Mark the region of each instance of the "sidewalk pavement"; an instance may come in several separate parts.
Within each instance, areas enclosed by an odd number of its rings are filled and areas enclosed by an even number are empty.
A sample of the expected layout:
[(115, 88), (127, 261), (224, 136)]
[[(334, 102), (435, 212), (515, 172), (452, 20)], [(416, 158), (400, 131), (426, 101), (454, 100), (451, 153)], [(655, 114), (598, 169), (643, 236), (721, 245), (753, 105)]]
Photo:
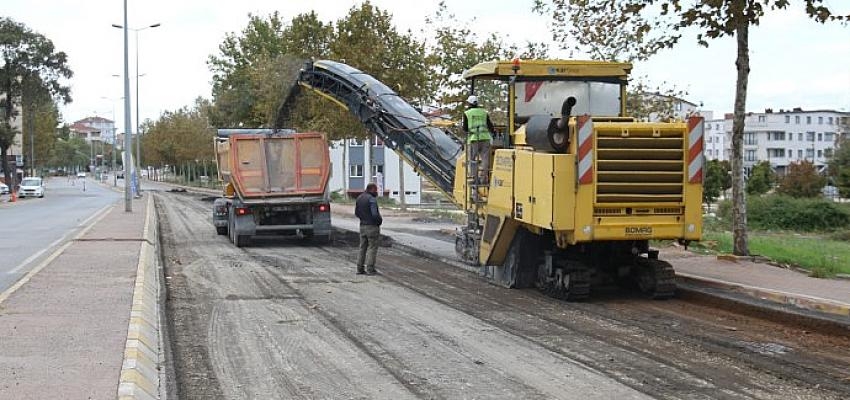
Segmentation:
[[(158, 390), (159, 380), (157, 374), (153, 385), (136, 372), (151, 360), (140, 360), (138, 340), (157, 342), (153, 351), (146, 352), (157, 362), (159, 355), (158, 316), (149, 316), (157, 312), (157, 289), (155, 261), (152, 249), (156, 239), (153, 203), (147, 198), (133, 201), (133, 213), (126, 213), (121, 202), (101, 210), (98, 216), (73, 239), (63, 245), (8, 290), (0, 294), (0, 383), (0, 399), (43, 399), (52, 398), (75, 399), (154, 398), (159, 394), (147, 395), (138, 389), (144, 386)], [(150, 338), (150, 330), (139, 318), (148, 320), (156, 329), (155, 338)]]
[[(813, 278), (799, 272), (745, 259), (733, 259), (692, 253), (680, 248), (670, 247), (661, 250), (660, 258), (670, 262), (676, 271), (679, 281), (703, 287), (710, 287), (743, 294), (755, 298), (825, 313), (850, 323), (850, 280)], [(472, 271), (478, 269), (461, 262), (455, 254), (453, 232), (459, 225), (447, 223), (424, 223), (412, 220), (408, 214), (382, 209), (384, 220), (382, 234), (389, 236), (398, 244), (420, 256), (429, 257)], [(359, 222), (353, 217), (353, 206), (345, 204), (332, 204), (333, 225), (346, 230), (357, 231)]]

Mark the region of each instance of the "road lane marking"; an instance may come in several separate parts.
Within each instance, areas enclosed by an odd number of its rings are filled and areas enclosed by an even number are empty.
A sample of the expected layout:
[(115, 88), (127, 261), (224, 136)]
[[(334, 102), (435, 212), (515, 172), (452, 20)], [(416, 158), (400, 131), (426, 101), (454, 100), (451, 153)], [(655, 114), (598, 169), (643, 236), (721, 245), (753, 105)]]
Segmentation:
[[(29, 280), (57, 258), (69, 247), (75, 242), (72, 239), (60, 247), (38, 265), (30, 271), (4, 292), (0, 293), (0, 305), (17, 290), (29, 281)], [(84, 227), (73, 239), (78, 239), (84, 235), (107, 215), (109, 210), (116, 206), (113, 204), (104, 207), (88, 218), (81, 224), (84, 225), (91, 221), (89, 225)], [(16, 269), (19, 269), (19, 265)]]
[[(67, 233), (41, 250), (27, 258), (17, 266), (6, 273), (9, 275), (13, 275), (18, 273), (22, 269), (30, 263), (39, 257), (47, 251), (53, 248), (59, 244), (67, 239), (74, 232), (72, 231)], [(105, 209), (112, 206), (110, 205), (104, 207), (93, 214), (80, 223), (78, 226), (84, 226), (89, 223), (92, 219), (96, 217)]]

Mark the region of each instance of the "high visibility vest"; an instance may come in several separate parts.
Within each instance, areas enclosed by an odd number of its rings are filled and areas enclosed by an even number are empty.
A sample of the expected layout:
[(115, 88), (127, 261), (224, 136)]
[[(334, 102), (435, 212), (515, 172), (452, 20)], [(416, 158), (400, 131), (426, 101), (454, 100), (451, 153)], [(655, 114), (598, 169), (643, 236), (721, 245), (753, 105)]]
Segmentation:
[(487, 124), (488, 112), (482, 108), (478, 107), (467, 109), (464, 113), (467, 119), (468, 127), (468, 143), (485, 140), (490, 141), (492, 137)]

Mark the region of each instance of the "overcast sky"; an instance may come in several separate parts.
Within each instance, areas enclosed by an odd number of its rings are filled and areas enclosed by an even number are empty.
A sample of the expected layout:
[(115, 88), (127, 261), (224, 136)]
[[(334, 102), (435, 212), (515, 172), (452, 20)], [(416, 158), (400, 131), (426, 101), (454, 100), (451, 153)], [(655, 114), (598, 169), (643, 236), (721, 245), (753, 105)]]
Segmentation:
[[(160, 27), (141, 31), (139, 35), (140, 109), (141, 119), (155, 119), (163, 112), (191, 104), (197, 96), (211, 98), (211, 75), (206, 64), (208, 56), (215, 53), (225, 34), (243, 30), (249, 13), (266, 15), (277, 9), (287, 19), (312, 9), (325, 21), (336, 21), (360, 0), (244, 0), (240, 1), (200, 0), (129, 0), (129, 26), (135, 28), (161, 23)], [(769, 14), (761, 25), (751, 31), (751, 70), (748, 103), (748, 111), (761, 111), (765, 108), (789, 108), (850, 110), (850, 26), (838, 24), (821, 25), (807, 19), (802, 11), (801, 0), (791, 0), (795, 10)], [(59, 50), (66, 52), (75, 75), (70, 82), (74, 102), (63, 108), (64, 119), (71, 122), (93, 114), (116, 119), (119, 131), (123, 131), (123, 79), (111, 76), (123, 73), (122, 31), (110, 25), (123, 23), (122, 0), (4, 0), (2, 13), (50, 38)], [(666, 82), (689, 92), (687, 99), (721, 115), (732, 110), (735, 84), (735, 45), (733, 39), (714, 40), (709, 48), (698, 47), (692, 34), (672, 50), (667, 50), (647, 62), (636, 65), (634, 74), (647, 75), (656, 82)], [(531, 12), (533, 0), (446, 0), (449, 10), (463, 18), (478, 16), (469, 26), (482, 37), (494, 31), (514, 42), (550, 40), (549, 19)], [(428, 33), (424, 18), (436, 11), (439, 0), (398, 1), (394, 0), (372, 0), (373, 4), (391, 13), (398, 28)], [(132, 114), (135, 118), (135, 54), (134, 35), (130, 31), (130, 63)], [(842, 14), (850, 14), (850, 0), (825, 0), (826, 4)], [(556, 56), (566, 57), (567, 52), (555, 52)]]

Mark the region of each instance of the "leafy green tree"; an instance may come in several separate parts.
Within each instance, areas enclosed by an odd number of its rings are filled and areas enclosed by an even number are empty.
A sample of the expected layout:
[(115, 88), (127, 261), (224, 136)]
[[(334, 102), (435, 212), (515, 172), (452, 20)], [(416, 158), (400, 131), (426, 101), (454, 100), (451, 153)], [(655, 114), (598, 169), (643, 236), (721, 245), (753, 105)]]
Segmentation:
[(751, 173), (747, 181), (746, 190), (749, 195), (761, 195), (767, 193), (774, 185), (776, 181), (776, 175), (768, 161), (761, 161), (753, 166)]
[(252, 81), (252, 69), (261, 63), (273, 60), (285, 52), (281, 39), (284, 28), (284, 22), (279, 14), (275, 12), (266, 18), (249, 14), (249, 22), (240, 34), (227, 33), (224, 40), (219, 46), (219, 54), (210, 56), (207, 63), (213, 74), (212, 82), (213, 86), (212, 92), (217, 112), (213, 113), (212, 118), (215, 125), (225, 127), (260, 127), (268, 121), (254, 110), (256, 95), (253, 88), (264, 83)]
[(829, 165), (829, 171), (836, 187), (838, 188), (840, 196), (845, 198), (850, 197), (850, 140), (845, 138), (840, 141), (834, 153)]
[(57, 138), (47, 164), (50, 166), (59, 167), (68, 167), (82, 169), (89, 163), (90, 159), (89, 145), (84, 139), (75, 137), (61, 137)]
[(729, 188), (731, 183), (729, 164), (727, 161), (711, 160), (706, 163), (706, 173), (704, 182), (703, 197), (703, 202), (710, 204), (717, 200), (723, 192)]
[[(56, 128), (60, 120), (59, 111), (54, 101), (49, 97), (43, 97), (34, 103), (30, 103), (25, 100), (23, 104), (23, 114), (22, 141), (25, 157), (28, 161), (28, 166), (43, 167), (47, 166), (52, 152), (57, 139), (57, 133)], [(30, 141), (32, 140), (31, 133), (34, 138), (33, 142), (34, 146), (35, 160), (29, 160), (30, 156)], [(34, 162), (37, 165), (30, 165)]]
[(142, 148), (144, 152), (146, 161), (149, 165), (162, 166), (169, 165), (174, 166), (197, 160), (206, 161), (214, 160), (213, 142), (215, 135), (215, 129), (209, 125), (209, 113), (211, 106), (209, 102), (199, 98), (191, 108), (185, 107), (175, 111), (165, 111), (158, 120), (146, 125), (146, 134), (142, 136)]
[(9, 147), (13, 144), (15, 131), (11, 126), (12, 120), (17, 117), (17, 106), (21, 104), (22, 96), (26, 93), (33, 95), (39, 91), (68, 104), (71, 100), (69, 87), (62, 84), (62, 79), (69, 79), (73, 74), (67, 65), (67, 57), (65, 53), (56, 50), (51, 40), (24, 25), (6, 17), (0, 17), (0, 57), (2, 61), (0, 68), (0, 93), (4, 93), (5, 97), (1, 104), (4, 127), (0, 131), (0, 162), (6, 182), (12, 179), (6, 160)]
[(788, 167), (786, 174), (779, 179), (779, 183), (777, 187), (777, 193), (784, 194), (793, 197), (804, 197), (811, 198), (820, 196), (823, 188), (826, 183), (826, 177), (820, 175), (812, 162), (806, 161), (802, 161), (797, 163), (791, 163)]

